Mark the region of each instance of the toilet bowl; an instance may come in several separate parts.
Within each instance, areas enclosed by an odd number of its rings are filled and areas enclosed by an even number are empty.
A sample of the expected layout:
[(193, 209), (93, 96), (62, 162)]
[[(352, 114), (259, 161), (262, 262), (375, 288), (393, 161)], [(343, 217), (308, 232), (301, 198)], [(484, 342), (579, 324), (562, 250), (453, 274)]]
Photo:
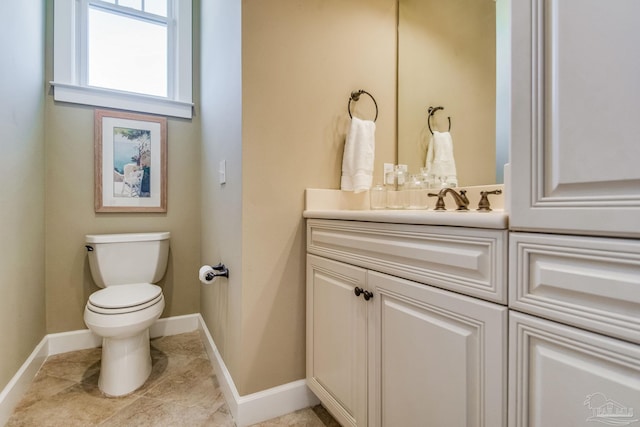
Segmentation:
[(165, 273), (168, 255), (169, 233), (144, 233), (108, 235), (90, 235), (86, 238), (90, 269), (95, 282), (102, 289), (91, 294), (85, 308), (84, 315), (85, 324), (95, 334), (102, 337), (102, 352), (100, 376), (98, 384), (101, 391), (108, 396), (121, 396), (131, 393), (144, 384), (152, 369), (150, 353), (149, 328), (161, 315), (165, 305), (161, 288), (153, 283), (158, 282)]

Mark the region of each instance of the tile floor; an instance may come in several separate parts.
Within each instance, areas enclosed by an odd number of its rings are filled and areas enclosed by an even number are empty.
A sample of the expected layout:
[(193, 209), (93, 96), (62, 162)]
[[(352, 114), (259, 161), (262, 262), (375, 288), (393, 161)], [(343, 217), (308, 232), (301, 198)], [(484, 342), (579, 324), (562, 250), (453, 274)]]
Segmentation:
[[(235, 426), (197, 331), (189, 333), (159, 338), (151, 340), (152, 372), (146, 383), (132, 394), (117, 398), (105, 398), (97, 387), (100, 365), (100, 349), (81, 350), (52, 356), (48, 358), (36, 376), (30, 388), (16, 408), (5, 427), (26, 426), (51, 427), (96, 426), (209, 426), (230, 427)], [(276, 419), (257, 424), (253, 427), (299, 426), (320, 427), (339, 427), (338, 423), (319, 404), (317, 407), (300, 410)]]

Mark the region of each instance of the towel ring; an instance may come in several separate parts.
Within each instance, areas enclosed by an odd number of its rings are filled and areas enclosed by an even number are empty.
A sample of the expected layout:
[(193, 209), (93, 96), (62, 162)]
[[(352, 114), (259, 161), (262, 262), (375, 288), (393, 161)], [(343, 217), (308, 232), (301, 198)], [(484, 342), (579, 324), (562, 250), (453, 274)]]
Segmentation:
[(352, 101), (357, 102), (362, 94), (365, 94), (369, 96), (372, 100), (375, 106), (376, 110), (376, 112), (375, 117), (373, 121), (376, 122), (378, 115), (378, 107), (375, 99), (370, 93), (366, 91), (361, 89), (361, 90), (354, 91), (352, 92), (348, 102), (348, 110), (350, 118), (353, 118), (352, 114), (350, 110), (350, 106)]
[[(428, 109), (428, 120), (427, 120), (429, 131), (430, 131), (432, 135), (433, 133), (430, 123), (431, 117), (439, 110), (444, 110), (444, 107), (440, 106), (435, 107), (431, 106)], [(452, 118), (448, 117), (449, 128), (448, 131), (452, 130), (451, 129), (451, 119)]]

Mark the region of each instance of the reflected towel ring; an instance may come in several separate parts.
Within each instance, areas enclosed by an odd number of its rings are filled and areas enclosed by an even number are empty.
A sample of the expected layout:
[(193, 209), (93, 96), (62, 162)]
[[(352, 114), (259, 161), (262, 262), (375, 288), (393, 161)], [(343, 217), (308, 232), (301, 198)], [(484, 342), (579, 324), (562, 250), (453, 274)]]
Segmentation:
[[(428, 121), (427, 119), (429, 131), (433, 134), (433, 131), (430, 124), (431, 117), (439, 110), (444, 110), (444, 107), (440, 106), (435, 107), (431, 106), (428, 109)], [(451, 119), (452, 118), (448, 117), (449, 127), (448, 131), (452, 130), (451, 129)]]
[(376, 122), (378, 115), (378, 107), (375, 99), (371, 94), (364, 90), (358, 90), (352, 92), (348, 102), (348, 110), (350, 118), (353, 118), (352, 114), (350, 110), (351, 101), (357, 102), (359, 99), (361, 94), (365, 94), (369, 96), (372, 100), (375, 106), (376, 112), (375, 117), (372, 121)]

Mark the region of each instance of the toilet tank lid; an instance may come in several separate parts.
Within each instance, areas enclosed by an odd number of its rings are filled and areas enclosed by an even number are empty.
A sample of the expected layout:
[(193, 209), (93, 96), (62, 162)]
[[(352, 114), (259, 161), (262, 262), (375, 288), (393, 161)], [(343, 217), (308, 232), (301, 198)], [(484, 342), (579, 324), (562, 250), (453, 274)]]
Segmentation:
[(150, 241), (165, 240), (170, 238), (170, 232), (152, 232), (148, 233), (132, 233), (110, 234), (104, 234), (86, 235), (86, 243), (112, 243), (131, 242)]

